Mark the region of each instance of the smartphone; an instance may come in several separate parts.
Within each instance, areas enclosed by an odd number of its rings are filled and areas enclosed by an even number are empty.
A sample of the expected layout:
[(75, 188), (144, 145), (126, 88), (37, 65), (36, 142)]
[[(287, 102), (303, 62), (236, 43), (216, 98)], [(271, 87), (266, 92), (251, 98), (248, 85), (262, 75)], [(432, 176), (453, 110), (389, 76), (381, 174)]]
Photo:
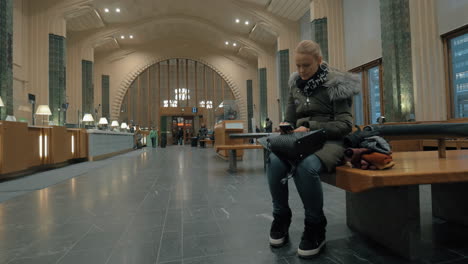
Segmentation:
[(281, 125), (279, 126), (282, 133), (287, 134), (291, 133), (294, 129), (292, 125), (291, 124), (287, 124), (285, 125)]

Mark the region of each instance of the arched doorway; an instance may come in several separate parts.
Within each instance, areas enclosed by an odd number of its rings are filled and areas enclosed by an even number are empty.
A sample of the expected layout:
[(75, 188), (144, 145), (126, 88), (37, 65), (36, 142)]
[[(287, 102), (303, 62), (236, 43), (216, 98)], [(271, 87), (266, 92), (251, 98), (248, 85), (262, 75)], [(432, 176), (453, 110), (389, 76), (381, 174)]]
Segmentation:
[(213, 128), (215, 123), (222, 119), (239, 119), (238, 108), (235, 102), (235, 97), (225, 79), (210, 67), (197, 61), (183, 58), (175, 58), (158, 62), (149, 67), (138, 75), (129, 87), (122, 101), (118, 119), (144, 128), (154, 127), (167, 132), (167, 140), (169, 144), (175, 142), (178, 129), (182, 128), (184, 132), (184, 142), (188, 143), (190, 138), (196, 135), (201, 124), (205, 123), (209, 130)]

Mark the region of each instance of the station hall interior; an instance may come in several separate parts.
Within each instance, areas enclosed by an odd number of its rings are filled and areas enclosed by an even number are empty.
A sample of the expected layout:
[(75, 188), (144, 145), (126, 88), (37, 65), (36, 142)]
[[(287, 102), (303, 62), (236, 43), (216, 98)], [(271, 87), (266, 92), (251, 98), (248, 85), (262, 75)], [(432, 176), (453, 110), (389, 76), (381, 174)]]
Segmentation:
[[(340, 264), (355, 263), (432, 263), (457, 264), (468, 263), (468, 208), (466, 204), (468, 181), (468, 136), (453, 136), (450, 125), (459, 125), (468, 132), (468, 0), (0, 0), (0, 263), (10, 264), (29, 263), (133, 263), (137, 264), (312, 263)], [(293, 181), (289, 180), (289, 204), (293, 214), (287, 244), (280, 248), (271, 247), (272, 201), (266, 169), (270, 161), (267, 150), (260, 143), (260, 137), (278, 133), (290, 105), (291, 75), (297, 71), (296, 47), (303, 40), (311, 40), (319, 45), (324, 64), (329, 68), (359, 78), (359, 93), (352, 96), (351, 112), (354, 131), (369, 126), (435, 125), (448, 128), (436, 136), (424, 134), (388, 138), (396, 165), (392, 169), (375, 171), (338, 167), (322, 180), (324, 214), (327, 218), (326, 245), (315, 257), (305, 259), (297, 256), (304, 229), (304, 205)]]

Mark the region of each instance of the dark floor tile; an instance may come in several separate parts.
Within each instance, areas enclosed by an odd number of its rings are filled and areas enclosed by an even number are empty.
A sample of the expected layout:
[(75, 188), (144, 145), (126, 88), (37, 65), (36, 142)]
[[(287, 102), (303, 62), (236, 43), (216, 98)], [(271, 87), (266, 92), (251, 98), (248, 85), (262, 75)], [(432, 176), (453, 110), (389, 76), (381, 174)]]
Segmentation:
[[(54, 257), (68, 251), (59, 263), (152, 263), (155, 256), (159, 263), (175, 264), (188, 263), (244, 263), (248, 264), (269, 263), (346, 263), (399, 264), (410, 263), (375, 243), (361, 238), (346, 227), (345, 191), (323, 183), (325, 206), (324, 210), (328, 219), (327, 236), (327, 247), (319, 256), (309, 262), (299, 259), (296, 252), (303, 230), (304, 208), (293, 183), (289, 184), (290, 196), (289, 202), (294, 215), (290, 230), (290, 243), (279, 249), (271, 249), (267, 240), (271, 221), (271, 199), (263, 168), (261, 151), (246, 151), (244, 160), (238, 165), (243, 168), (236, 174), (226, 173), (227, 163), (215, 157), (213, 150), (187, 147), (183, 146), (138, 151), (96, 163), (83, 163), (64, 168), (64, 173), (70, 168), (80, 176), (51, 187), (44, 191), (35, 191), (0, 204), (3, 218), (0, 228), (0, 263), (7, 263), (15, 258), (18, 263), (38, 263), (48, 261), (54, 264)], [(433, 223), (430, 210), (430, 193), (428, 188), (422, 187), (421, 200), (423, 239), (427, 242), (435, 242), (416, 263), (465, 263), (468, 252), (465, 234), (439, 221)], [(37, 202), (47, 196), (47, 204)]]
[(162, 227), (164, 223), (164, 220), (166, 213), (165, 211), (157, 211), (153, 212), (142, 212), (135, 215), (132, 222), (131, 221), (131, 226), (136, 226), (144, 228), (149, 228)]
[(180, 232), (164, 232), (162, 237), (162, 241), (160, 246), (159, 255), (159, 262), (169, 261), (181, 259), (182, 255), (182, 236)]
[(183, 221), (184, 223), (193, 222), (197, 222), (215, 220), (215, 216), (214, 216), (212, 208), (203, 206), (197, 206), (193, 207), (185, 207), (183, 211)]
[(115, 248), (108, 262), (106, 263), (115, 264), (152, 264), (156, 263), (157, 259), (158, 247), (151, 243), (149, 244), (143, 244), (139, 243), (137, 244), (131, 244), (123, 246), (119, 246)]
[(22, 255), (22, 257), (38, 257), (43, 255), (58, 254), (64, 254), (74, 247), (75, 244), (79, 241), (81, 237), (73, 236), (67, 237), (47, 238), (37, 241), (27, 248), (27, 249)]
[(227, 248), (225, 245), (223, 236), (219, 235), (207, 235), (203, 236), (198, 236), (184, 237), (183, 242), (183, 258), (190, 258), (203, 256), (216, 255), (221, 254), (226, 252)]
[(158, 249), (161, 239), (162, 233), (162, 227), (154, 228), (145, 228), (137, 226), (133, 226), (128, 228), (122, 236), (119, 241), (119, 245), (134, 245), (143, 244), (143, 245), (151, 243)]
[(327, 256), (322, 255), (324, 254), (319, 254), (318, 256), (308, 259), (304, 259), (297, 257), (299, 256), (294, 256), (285, 258), (288, 264), (307, 264), (311, 263), (330, 264), (339, 264), (342, 262), (338, 262), (334, 260)]
[(82, 263), (91, 264), (101, 264), (106, 263), (111, 253), (112, 249), (108, 248), (108, 249), (97, 250), (83, 251), (74, 252), (70, 252), (61, 258), (57, 264), (84, 264)]
[(266, 252), (261, 252), (249, 254), (246, 254), (242, 252), (238, 252), (234, 254), (232, 253), (221, 254), (213, 256), (198, 257), (194, 258), (185, 259), (183, 260), (184, 264), (216, 264), (220, 263), (225, 264), (236, 264), (240, 263), (245, 264), (288, 264), (284, 258), (278, 258), (274, 256), (264, 253)]
[(32, 258), (28, 258), (20, 257), (22, 258), (17, 258), (10, 262), (3, 262), (1, 263), (16, 264), (46, 264), (55, 263), (66, 253), (64, 252), (62, 253), (51, 254), (38, 256)]
[(182, 264), (182, 260), (178, 260), (174, 261), (162, 262), (158, 262), (158, 264)]
[(221, 231), (216, 221), (204, 221), (202, 222), (196, 222), (184, 223), (183, 226), (183, 234), (184, 238), (192, 236), (199, 236), (204, 235), (217, 234), (221, 233)]
[(123, 232), (123, 230), (118, 232), (108, 232), (90, 233), (86, 234), (70, 251), (83, 251), (97, 249), (103, 249), (112, 248), (117, 243)]
[(182, 210), (180, 209), (178, 210), (170, 210), (168, 211), (164, 225), (164, 231), (167, 232), (181, 232), (182, 228)]
[(465, 258), (460, 259), (449, 262), (442, 262), (445, 264), (468, 264), (468, 258), (465, 257)]

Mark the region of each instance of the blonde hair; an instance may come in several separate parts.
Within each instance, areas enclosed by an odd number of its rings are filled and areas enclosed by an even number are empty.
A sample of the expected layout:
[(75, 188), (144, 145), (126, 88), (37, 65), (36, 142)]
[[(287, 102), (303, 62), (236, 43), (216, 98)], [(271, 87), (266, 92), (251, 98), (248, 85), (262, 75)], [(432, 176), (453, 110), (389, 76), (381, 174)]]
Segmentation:
[(320, 47), (316, 42), (309, 40), (304, 40), (300, 42), (295, 49), (296, 54), (297, 53), (304, 54), (308, 54), (313, 56), (317, 59), (321, 58), (322, 57), (322, 53)]

